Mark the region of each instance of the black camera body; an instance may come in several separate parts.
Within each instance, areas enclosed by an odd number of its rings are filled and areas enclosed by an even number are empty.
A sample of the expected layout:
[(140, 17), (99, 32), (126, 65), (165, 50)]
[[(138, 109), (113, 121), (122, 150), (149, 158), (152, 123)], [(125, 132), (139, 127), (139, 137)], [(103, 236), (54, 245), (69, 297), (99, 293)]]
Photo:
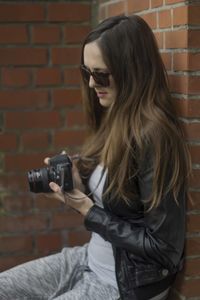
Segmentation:
[(28, 173), (28, 180), (30, 188), (30, 191), (36, 193), (46, 193), (53, 192), (49, 186), (50, 181), (51, 182), (55, 182), (56, 183), (61, 187), (62, 191), (70, 192), (73, 188), (72, 167), (72, 163), (69, 157), (65, 154), (61, 154), (50, 158), (48, 167), (44, 168), (30, 170)]

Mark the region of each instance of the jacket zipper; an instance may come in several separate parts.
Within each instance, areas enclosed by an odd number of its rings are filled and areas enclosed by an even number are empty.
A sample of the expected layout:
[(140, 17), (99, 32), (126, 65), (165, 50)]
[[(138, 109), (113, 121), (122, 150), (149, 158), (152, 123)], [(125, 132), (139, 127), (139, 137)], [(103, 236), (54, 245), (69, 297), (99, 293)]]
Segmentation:
[(120, 298), (117, 300), (123, 300), (122, 291), (120, 286), (118, 277), (117, 272), (117, 267), (118, 255), (119, 257), (117, 249), (112, 246), (115, 259), (115, 273), (118, 287)]

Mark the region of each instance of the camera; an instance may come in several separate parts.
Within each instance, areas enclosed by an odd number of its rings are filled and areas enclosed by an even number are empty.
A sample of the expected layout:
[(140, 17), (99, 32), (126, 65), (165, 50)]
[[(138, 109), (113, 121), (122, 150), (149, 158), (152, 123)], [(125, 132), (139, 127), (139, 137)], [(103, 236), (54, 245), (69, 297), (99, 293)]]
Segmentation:
[(53, 192), (49, 186), (50, 181), (51, 182), (55, 182), (56, 183), (61, 187), (62, 191), (70, 191), (73, 189), (72, 168), (72, 163), (69, 157), (65, 154), (60, 154), (50, 158), (48, 167), (44, 168), (30, 170), (28, 173), (28, 180), (30, 188), (30, 191), (36, 193), (46, 193)]

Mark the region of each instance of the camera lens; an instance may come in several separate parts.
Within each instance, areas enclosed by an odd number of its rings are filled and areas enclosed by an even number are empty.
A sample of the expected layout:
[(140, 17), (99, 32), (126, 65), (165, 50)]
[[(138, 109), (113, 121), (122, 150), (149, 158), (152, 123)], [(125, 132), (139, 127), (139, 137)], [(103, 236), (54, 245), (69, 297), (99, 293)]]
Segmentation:
[(40, 169), (34, 169), (28, 172), (28, 178), (30, 189), (30, 191), (36, 193), (40, 193), (51, 192), (51, 190), (49, 186), (49, 172), (48, 168), (42, 168)]

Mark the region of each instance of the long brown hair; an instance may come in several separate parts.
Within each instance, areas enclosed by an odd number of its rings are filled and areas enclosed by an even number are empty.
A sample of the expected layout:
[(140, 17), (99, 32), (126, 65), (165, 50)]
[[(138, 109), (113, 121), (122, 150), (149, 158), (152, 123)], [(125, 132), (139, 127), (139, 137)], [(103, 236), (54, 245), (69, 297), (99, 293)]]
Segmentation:
[(108, 169), (109, 185), (106, 192), (113, 191), (121, 199), (127, 202), (134, 197), (134, 192), (131, 188), (131, 180), (140, 172), (140, 163), (149, 151), (152, 153), (154, 173), (153, 177), (152, 194), (150, 198), (150, 208), (156, 207), (160, 203), (162, 196), (172, 191), (176, 200), (181, 187), (186, 184), (189, 167), (189, 158), (187, 149), (172, 102), (168, 87), (166, 72), (153, 34), (150, 28), (141, 17), (134, 15), (129, 17), (125, 16), (116, 16), (105, 20), (97, 26), (97, 28), (90, 32), (83, 43), (81, 63), (84, 64), (84, 48), (86, 44), (97, 40), (105, 62), (114, 79), (117, 89), (117, 99), (109, 109), (103, 108), (99, 103), (95, 91), (83, 82), (83, 96), (89, 130), (89, 136), (83, 148), (82, 155), (79, 165), (81, 173), (88, 176), (100, 161)]

